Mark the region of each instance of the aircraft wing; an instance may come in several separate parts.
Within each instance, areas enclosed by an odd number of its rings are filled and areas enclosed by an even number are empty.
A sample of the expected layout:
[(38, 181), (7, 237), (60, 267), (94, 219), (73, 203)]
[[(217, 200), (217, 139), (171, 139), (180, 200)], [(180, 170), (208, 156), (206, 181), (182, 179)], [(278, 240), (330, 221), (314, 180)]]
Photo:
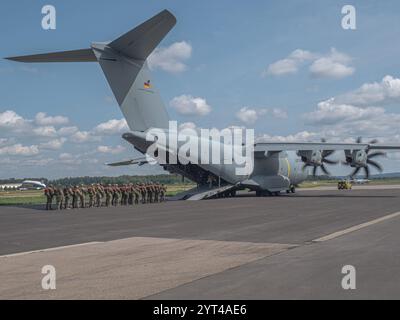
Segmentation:
[(254, 153), (263, 152), (270, 152), (293, 151), (307, 151), (330, 150), (334, 151), (345, 150), (363, 150), (367, 149), (374, 150), (400, 150), (400, 145), (388, 145), (376, 144), (354, 143), (295, 143), (278, 143), (273, 142), (271, 143), (259, 143), (255, 144)]
[(149, 163), (148, 159), (144, 157), (142, 158), (134, 159), (130, 160), (113, 163), (109, 163), (105, 164), (108, 166), (115, 167), (123, 166), (136, 165), (142, 166)]

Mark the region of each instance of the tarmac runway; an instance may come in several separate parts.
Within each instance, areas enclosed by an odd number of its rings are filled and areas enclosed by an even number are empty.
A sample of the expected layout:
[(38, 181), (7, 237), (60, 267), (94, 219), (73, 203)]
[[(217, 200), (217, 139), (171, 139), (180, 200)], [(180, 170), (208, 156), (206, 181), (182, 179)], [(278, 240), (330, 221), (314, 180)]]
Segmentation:
[[(0, 298), (5, 299), (241, 299), (399, 299), (400, 292), (400, 189), (392, 187), (357, 187), (351, 191), (323, 190), (306, 190), (293, 195), (259, 198), (252, 196), (242, 196), (237, 198), (194, 202), (172, 202), (142, 206), (45, 212), (38, 208), (0, 207)], [(53, 265), (57, 272), (57, 289), (49, 291), (41, 289), (42, 269), (46, 265)], [(342, 267), (349, 264), (356, 268), (357, 290), (342, 289)]]

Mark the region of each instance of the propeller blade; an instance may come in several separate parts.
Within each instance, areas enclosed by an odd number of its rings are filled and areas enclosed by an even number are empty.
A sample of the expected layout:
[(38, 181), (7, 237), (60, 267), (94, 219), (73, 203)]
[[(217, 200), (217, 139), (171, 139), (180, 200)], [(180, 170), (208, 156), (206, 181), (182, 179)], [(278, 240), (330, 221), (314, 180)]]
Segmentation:
[(386, 156), (386, 153), (382, 152), (375, 152), (373, 153), (372, 153), (368, 155), (368, 159), (370, 159), (380, 156)]
[(353, 172), (351, 175), (351, 177), (353, 177), (357, 175), (361, 169), (361, 167), (357, 167)]
[(372, 160), (369, 160), (368, 158), (367, 163), (377, 169), (378, 171), (383, 172), (383, 167), (378, 163)]
[(335, 165), (339, 163), (339, 161), (335, 161), (327, 159), (325, 159), (321, 160), (325, 163), (332, 165)]
[(324, 173), (329, 176), (330, 176), (330, 172), (328, 171), (324, 165), (321, 165), (321, 168)]
[(371, 140), (369, 144), (377, 144), (379, 141), (376, 139), (372, 139), (374, 140)]
[(346, 166), (350, 166), (351, 164), (350, 163), (346, 161), (342, 161), (341, 164)]
[(369, 178), (370, 174), (370, 170), (368, 166), (367, 166), (365, 167), (364, 168), (365, 174), (367, 181)]
[(313, 176), (316, 177), (317, 173), (318, 166), (317, 168), (317, 166), (314, 166), (313, 172)]

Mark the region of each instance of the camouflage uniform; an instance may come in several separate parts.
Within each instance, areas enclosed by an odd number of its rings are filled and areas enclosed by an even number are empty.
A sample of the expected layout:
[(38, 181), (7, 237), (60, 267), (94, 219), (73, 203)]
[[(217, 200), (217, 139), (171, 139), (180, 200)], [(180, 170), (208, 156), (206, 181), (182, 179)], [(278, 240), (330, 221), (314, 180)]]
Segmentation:
[(61, 210), (63, 209), (64, 195), (63, 190), (60, 188), (56, 188), (54, 194), (55, 192), (56, 202), (56, 210)]
[(87, 192), (88, 192), (89, 199), (88, 206), (90, 208), (94, 206), (94, 201), (95, 191), (92, 185), (91, 187), (89, 187)]
[(141, 195), (140, 191), (139, 186), (138, 187), (137, 185), (132, 187), (134, 195), (134, 204), (138, 205), (140, 200), (140, 195)]
[(154, 202), (157, 203), (159, 202), (159, 198), (160, 188), (158, 182), (154, 187)]
[(127, 206), (127, 187), (125, 186), (123, 186), (120, 188), (121, 192), (121, 205), (125, 206), (126, 204)]
[(147, 203), (152, 203), (153, 199), (152, 200), (153, 193), (152, 186), (149, 182), (149, 185), (148, 183), (146, 187), (147, 195)]
[(46, 197), (46, 210), (52, 210), (52, 192), (51, 188), (46, 188), (45, 190), (44, 188), (44, 193)]
[(143, 184), (142, 183), (141, 190), (142, 200), (142, 204), (146, 204), (147, 202), (147, 187)]
[(112, 190), (110, 186), (108, 186), (105, 188), (106, 204), (105, 202), (106, 207), (110, 207), (112, 199)]
[(121, 196), (120, 192), (120, 188), (118, 186), (114, 186), (113, 191), (113, 204), (114, 206), (118, 206), (120, 204), (119, 200), (120, 202), (120, 196)]
[(162, 185), (160, 189), (160, 202), (164, 202), (165, 200), (166, 193), (167, 191), (167, 187), (166, 189), (165, 185)]
[(72, 207), (73, 209), (77, 209), (78, 207), (78, 188), (75, 186), (76, 187), (72, 188)]
[(128, 203), (129, 205), (133, 205), (134, 203), (134, 194), (133, 185), (131, 185), (133, 184), (129, 185), (128, 190)]
[(77, 195), (79, 199), (79, 206), (77, 207), (84, 208), (85, 208), (86, 204), (85, 203), (85, 193), (82, 187), (76, 189), (77, 191)]
[(100, 197), (97, 204), (98, 204), (98, 207), (102, 207), (103, 203), (102, 199), (106, 198), (105, 197), (105, 190), (103, 186), (102, 185), (98, 185), (98, 189), (99, 191)]
[(98, 185), (95, 189), (96, 206), (97, 207), (101, 207), (102, 201), (102, 194), (99, 186)]
[(71, 199), (72, 194), (71, 193), (69, 188), (64, 188), (63, 192), (64, 194), (64, 208), (65, 210), (70, 208), (69, 205), (70, 205), (69, 203)]

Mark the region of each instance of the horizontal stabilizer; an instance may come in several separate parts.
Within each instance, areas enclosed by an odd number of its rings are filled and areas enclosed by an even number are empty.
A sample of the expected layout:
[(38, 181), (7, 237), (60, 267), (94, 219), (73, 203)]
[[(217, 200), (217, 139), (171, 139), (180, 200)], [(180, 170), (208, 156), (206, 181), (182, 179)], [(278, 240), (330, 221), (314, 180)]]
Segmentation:
[(108, 44), (108, 46), (120, 53), (137, 60), (146, 60), (162, 40), (176, 24), (176, 18), (167, 9), (152, 18)]
[(145, 158), (138, 158), (140, 159), (136, 159), (125, 161), (113, 163), (109, 163), (105, 164), (108, 166), (115, 167), (123, 166), (136, 165), (142, 166), (149, 163), (147, 159)]
[(92, 49), (82, 49), (80, 50), (67, 51), (61, 52), (47, 53), (43, 54), (33, 55), (14, 57), (9, 57), (5, 59), (19, 62), (32, 63), (40, 63), (63, 62), (97, 62), (97, 59)]

